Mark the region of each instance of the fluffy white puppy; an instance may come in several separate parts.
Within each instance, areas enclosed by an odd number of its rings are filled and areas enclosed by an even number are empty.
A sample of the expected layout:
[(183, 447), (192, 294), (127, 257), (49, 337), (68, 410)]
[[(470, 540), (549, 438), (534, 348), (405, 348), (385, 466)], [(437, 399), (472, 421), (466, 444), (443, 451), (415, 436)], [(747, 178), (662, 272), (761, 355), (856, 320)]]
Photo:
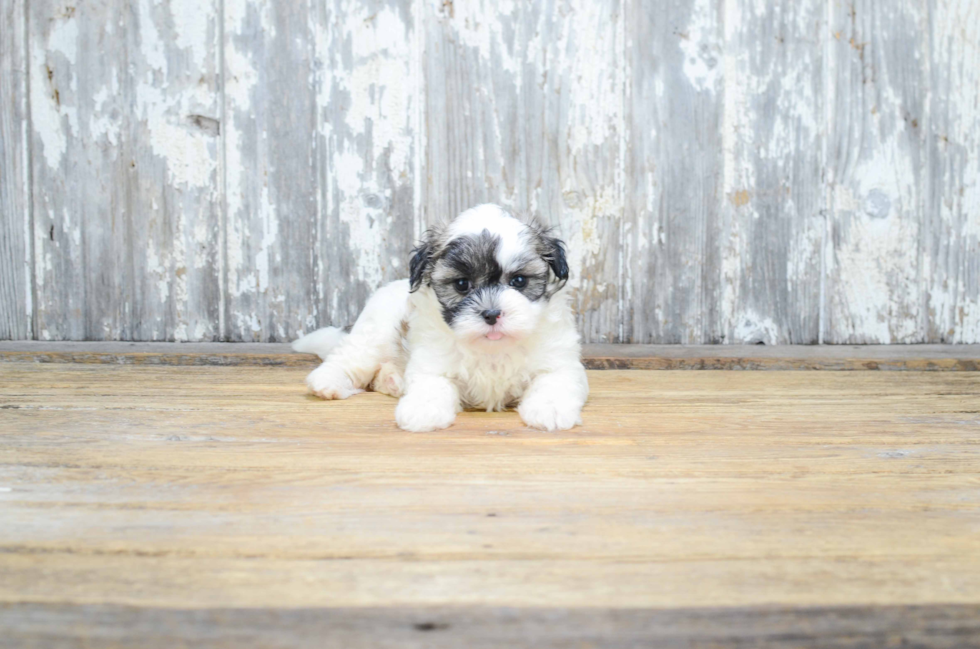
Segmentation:
[(332, 326), (312, 333), (294, 342), (294, 350), (319, 354), (325, 361), (306, 378), (311, 392), (325, 399), (343, 399), (368, 388), (400, 398), (395, 415), (398, 426), (408, 431), (428, 431), (449, 427), (463, 407), (498, 411), (515, 406), (526, 425), (547, 430), (568, 429), (580, 422), (580, 413), (588, 394), (587, 377), (580, 359), (580, 343), (573, 316), (561, 289), (569, 278), (563, 243), (537, 224), (516, 219), (499, 206), (487, 204), (465, 211), (446, 227), (430, 230), (412, 256), (409, 279), (392, 282), (378, 290), (370, 299), (348, 335)]

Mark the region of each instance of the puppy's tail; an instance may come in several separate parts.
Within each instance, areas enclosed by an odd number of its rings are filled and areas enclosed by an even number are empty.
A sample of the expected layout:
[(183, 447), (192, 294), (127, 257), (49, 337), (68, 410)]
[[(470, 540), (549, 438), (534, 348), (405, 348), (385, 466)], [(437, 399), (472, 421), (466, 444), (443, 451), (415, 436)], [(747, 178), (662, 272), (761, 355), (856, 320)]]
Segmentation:
[(331, 351), (339, 345), (349, 334), (335, 327), (325, 327), (312, 332), (303, 336), (292, 343), (292, 349), (297, 352), (304, 353), (310, 353), (318, 355), (324, 361)]

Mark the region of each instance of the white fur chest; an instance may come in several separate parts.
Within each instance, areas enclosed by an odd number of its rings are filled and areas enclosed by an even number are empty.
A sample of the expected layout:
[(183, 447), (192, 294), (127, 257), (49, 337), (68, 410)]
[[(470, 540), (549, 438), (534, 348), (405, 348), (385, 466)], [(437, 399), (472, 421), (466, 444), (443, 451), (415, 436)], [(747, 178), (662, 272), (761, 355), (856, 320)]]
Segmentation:
[(528, 344), (534, 345), (535, 336), (520, 343), (504, 346), (498, 351), (491, 352), (485, 347), (472, 347), (458, 340), (443, 320), (434, 299), (424, 291), (412, 295), (407, 316), (409, 326), (405, 341), (409, 359), (405, 378), (416, 372), (441, 376), (451, 381), (458, 390), (462, 407), (499, 411), (515, 405), (527, 388), (533, 378), (531, 360), (534, 355), (529, 353)]
[(532, 379), (523, 350), (516, 349), (494, 354), (467, 354), (463, 349), (458, 352), (459, 363), (446, 374), (457, 386), (463, 406), (469, 408), (477, 408), (489, 411), (500, 411), (516, 404)]

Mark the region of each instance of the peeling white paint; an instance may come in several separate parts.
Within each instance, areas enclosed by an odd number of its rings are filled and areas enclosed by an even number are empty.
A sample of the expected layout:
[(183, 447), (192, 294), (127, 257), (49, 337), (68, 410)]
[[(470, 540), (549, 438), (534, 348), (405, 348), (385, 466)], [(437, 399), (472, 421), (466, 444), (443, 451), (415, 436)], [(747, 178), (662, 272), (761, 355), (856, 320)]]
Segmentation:
[[(617, 130), (624, 112), (623, 99), (623, 80), (617, 75), (615, 66), (610, 65), (611, 55), (616, 53), (616, 24), (606, 15), (607, 9), (601, 2), (582, 2), (567, 18), (557, 48), (558, 52), (578, 49), (572, 68), (565, 71), (574, 86), (573, 108), (587, 114), (574, 118), (569, 129), (569, 144), (572, 154), (584, 153), (585, 146), (601, 147), (612, 142), (618, 143)], [(542, 65), (542, 73), (549, 71), (547, 65)], [(583, 38), (583, 34), (589, 34), (589, 38)]]
[(247, 112), (251, 104), (251, 95), (258, 83), (258, 72), (254, 66), (249, 53), (239, 50), (233, 41), (229, 41), (225, 48), (225, 64), (227, 71), (227, 77), (225, 81), (225, 89), (226, 101), (237, 109)]
[(118, 72), (113, 68), (111, 85), (105, 85), (93, 96), (94, 104), (89, 124), (89, 134), (95, 141), (104, 138), (114, 147), (119, 144), (121, 123), (119, 119), (113, 117), (107, 102), (111, 99), (119, 95)]
[(73, 66), (77, 63), (76, 59), (78, 50), (78, 25), (76, 20), (72, 17), (58, 18), (53, 19), (51, 29), (47, 45), (49, 51), (62, 54), (66, 59), (69, 65)]
[(161, 73), (165, 76), (169, 70), (164, 41), (157, 28), (154, 7), (149, 0), (139, 0), (138, 6), (139, 24), (140, 52), (147, 66), (145, 83), (153, 84), (155, 80), (154, 71)]
[[(516, 75), (522, 57), (505, 40), (505, 35), (517, 29), (520, 13), (520, 5), (512, 0), (497, 0), (490, 2), (486, 0), (468, 0), (464, 2), (452, 3), (448, 22), (460, 44), (474, 49), (485, 64), (490, 64), (512, 75)], [(509, 30), (502, 27), (503, 22), (507, 24)]]
[(683, 72), (695, 88), (701, 91), (715, 92), (721, 70), (720, 61), (721, 49), (717, 41), (719, 30), (717, 19), (716, 3), (712, 0), (692, 0), (690, 19), (685, 31), (680, 34), (680, 48), (684, 56)]
[(937, 110), (931, 116), (930, 132), (937, 138), (931, 181), (936, 189), (938, 204), (926, 207), (936, 209), (938, 218), (930, 224), (932, 237), (939, 242), (936, 255), (925, 255), (922, 271), (928, 294), (931, 334), (949, 342), (972, 343), (980, 341), (980, 154), (980, 78), (980, 5), (970, 0), (950, 0), (932, 14), (934, 37), (930, 39), (932, 61), (956, 61), (934, 69), (932, 96)]
[(857, 342), (900, 343), (921, 342), (923, 335), (920, 325), (918, 242), (922, 234), (918, 220), (912, 216), (917, 205), (912, 180), (916, 177), (902, 129), (886, 129), (880, 122), (882, 118), (880, 111), (873, 117), (879, 133), (886, 135), (854, 165), (834, 194), (836, 222), (843, 233), (834, 257), (838, 294), (835, 298), (835, 313), (844, 318), (839, 328), (841, 336), (848, 335)]
[(360, 12), (351, 12), (347, 19), (345, 34), (350, 34), (354, 57), (353, 70), (348, 73), (336, 71), (333, 78), (336, 85), (350, 92), (350, 103), (345, 121), (352, 134), (363, 134), (370, 124), (372, 128), (373, 151), (369, 155), (378, 160), (386, 149), (390, 150), (392, 170), (396, 172), (408, 171), (409, 157), (412, 143), (409, 120), (412, 90), (409, 64), (411, 39), (406, 26), (392, 9), (386, 7), (367, 17), (368, 7), (364, 6)]
[[(289, 252), (322, 268), (324, 254), (342, 254), (355, 283), (373, 287), (404, 268), (403, 260), (390, 258), (397, 192), (414, 189), (413, 219), (416, 234), (433, 215), (433, 192), (453, 192), (453, 202), (481, 196), (530, 209), (556, 224), (568, 241), (576, 301), (590, 337), (615, 336), (633, 308), (659, 323), (680, 323), (695, 341), (709, 308), (721, 307), (719, 329), (729, 342), (785, 342), (785, 315), (759, 309), (776, 289), (807, 296), (819, 282), (831, 342), (915, 342), (937, 334), (958, 342), (980, 342), (980, 290), (974, 257), (980, 250), (980, 206), (978, 5), (971, 0), (859, 6), (856, 22), (837, 4), (817, 12), (755, 0), (688, 0), (671, 9), (679, 24), (657, 30), (672, 69), (655, 74), (631, 67), (638, 42), (626, 17), (635, 6), (571, 0), (550, 11), (517, 2), (413, 2), (409, 19), (393, 5), (340, 1), (308, 11), (309, 26), (276, 39), (276, 25), (301, 25), (287, 5), (255, 0), (225, 0), (222, 26), (214, 3), (138, 1), (132, 14), (86, 23), (86, 10), (33, 20), (29, 65), (36, 179), (34, 247), (40, 338), (64, 337), (60, 318), (75, 305), (57, 292), (65, 274), (84, 273), (80, 248), (103, 249), (113, 232), (95, 217), (111, 211), (93, 202), (123, 195), (103, 170), (131, 151), (137, 216), (114, 211), (110, 218), (132, 217), (139, 231), (144, 304), (121, 297), (124, 319), (143, 308), (144, 336), (200, 340), (218, 332), (199, 311), (215, 271), (228, 278), (232, 330), (246, 338), (266, 339), (316, 327), (319, 309), (342, 315), (354, 309), (351, 287), (319, 287), (321, 300), (304, 306), (292, 291), (315, 280), (277, 272), (289, 213), (266, 180), (291, 152), (266, 139), (251, 151), (253, 120), (284, 119), (262, 113), (272, 46), (316, 57), (307, 82), (294, 90), (297, 102), (317, 105), (317, 122), (309, 126), (316, 144), (318, 234), (307, 250)], [(675, 159), (659, 157), (684, 152), (722, 160), (720, 183), (706, 167), (703, 191), (720, 191), (718, 216), (694, 243), (671, 225), (718, 208), (705, 197), (694, 197), (688, 212), (678, 213), (675, 188), (658, 185)], [(694, 149), (718, 144), (709, 122), (704, 139), (681, 142), (665, 115), (640, 124), (630, 94), (640, 81), (659, 111), (668, 104), (679, 72), (709, 117), (721, 109), (721, 151)], [(423, 69), (435, 47), (450, 48), (454, 75), (475, 103), (459, 102), (453, 141), (425, 130), (441, 105), (426, 106)], [(665, 283), (644, 291), (636, 269), (681, 245), (702, 246), (664, 274)], [(100, 182), (73, 189), (76, 203), (63, 201), (49, 185), (85, 167)], [(126, 58), (90, 65), (92, 36), (127, 43)], [(88, 326), (111, 338), (120, 332), (119, 314), (98, 314)], [(759, 258), (767, 226), (779, 232), (774, 258)], [(194, 125), (192, 115), (222, 119), (220, 138)], [(822, 151), (823, 169), (797, 164), (810, 149)], [(227, 256), (214, 271), (215, 241), (226, 236)], [(217, 74), (224, 80), (226, 115), (218, 115)], [(216, 224), (214, 205), (227, 201), (226, 229)], [(906, 55), (891, 46), (900, 35), (914, 46)], [(824, 191), (818, 200), (799, 188), (810, 181)], [(683, 293), (693, 293), (694, 308), (684, 307)], [(624, 221), (626, 203), (639, 213)]]
[(268, 291), (270, 284), (270, 253), (277, 241), (279, 228), (277, 209), (270, 199), (267, 185), (263, 189), (260, 201), (260, 216), (262, 228), (262, 240), (255, 261), (255, 270), (257, 278), (255, 284), (255, 289), (260, 292)]
[[(147, 71), (146, 77), (140, 79), (136, 89), (136, 118), (144, 122), (149, 133), (149, 142), (153, 152), (166, 162), (170, 183), (177, 187), (208, 187), (213, 183), (218, 161), (210, 136), (193, 126), (189, 118), (199, 107), (214, 104), (210, 88), (196, 83), (181, 92), (169, 92), (166, 83), (160, 84), (154, 71), (167, 75), (167, 48), (158, 30), (154, 16), (157, 15), (146, 0), (140, 0), (140, 28), (142, 61)], [(199, 14), (196, 21), (207, 23)], [(207, 47), (206, 36), (200, 47)], [(190, 37), (194, 32), (185, 32), (185, 36)], [(177, 7), (179, 13), (188, 8)]]
[(171, 124), (165, 117), (154, 117), (149, 120), (150, 142), (154, 152), (166, 161), (171, 183), (176, 186), (208, 186), (212, 181), (212, 175), (217, 167), (217, 160), (210, 150), (202, 135), (189, 133), (188, 128)]
[[(35, 40), (31, 42), (31, 76), (34, 81), (31, 85), (31, 104), (33, 128), (41, 140), (43, 153), (49, 168), (53, 170), (59, 169), (68, 147), (68, 138), (78, 135), (77, 109), (62, 102), (68, 99), (68, 90), (73, 90), (77, 87), (76, 64), (78, 44), (78, 28), (76, 20), (71, 18), (59, 18), (52, 21), (46, 42)], [(69, 87), (61, 89), (57, 86), (68, 78)], [(68, 134), (63, 127), (63, 118), (67, 118), (69, 127)]]
[(160, 257), (152, 240), (146, 252), (146, 270), (148, 274), (155, 278), (158, 299), (161, 303), (165, 303), (169, 297), (170, 287), (169, 274), (167, 266)]
[(382, 262), (385, 261), (382, 254), (383, 244), (381, 227), (383, 216), (379, 210), (369, 210), (363, 204), (361, 192), (372, 193), (378, 189), (371, 181), (362, 182), (363, 161), (360, 156), (352, 152), (337, 153), (334, 158), (336, 165), (336, 183), (341, 199), (338, 206), (340, 220), (347, 226), (349, 234), (348, 247), (356, 257), (356, 279), (374, 287), (380, 286), (383, 277)]
[(773, 319), (759, 314), (750, 309), (748, 309), (741, 313), (739, 318), (735, 323), (730, 344), (752, 344), (763, 343), (767, 345), (780, 344), (780, 328)]
[(201, 0), (169, 0), (168, 4), (174, 24), (174, 41), (177, 47), (191, 51), (193, 65), (200, 69), (205, 69), (213, 40), (208, 38), (208, 34), (212, 27), (210, 16), (201, 16)]

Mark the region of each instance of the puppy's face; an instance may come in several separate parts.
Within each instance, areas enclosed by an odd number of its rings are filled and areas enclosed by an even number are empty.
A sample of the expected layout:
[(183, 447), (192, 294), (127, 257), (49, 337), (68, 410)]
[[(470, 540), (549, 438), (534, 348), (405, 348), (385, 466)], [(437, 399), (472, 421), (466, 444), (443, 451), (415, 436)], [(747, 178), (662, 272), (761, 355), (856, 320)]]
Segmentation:
[(493, 347), (508, 344), (526, 337), (533, 332), (548, 300), (563, 287), (569, 275), (562, 242), (550, 236), (546, 230), (536, 225), (520, 222), (495, 205), (483, 205), (463, 213), (445, 229), (427, 233), (426, 240), (416, 249), (411, 262), (411, 284), (413, 292), (424, 284), (431, 288), (441, 307), (442, 316), (459, 340), (475, 345)]

